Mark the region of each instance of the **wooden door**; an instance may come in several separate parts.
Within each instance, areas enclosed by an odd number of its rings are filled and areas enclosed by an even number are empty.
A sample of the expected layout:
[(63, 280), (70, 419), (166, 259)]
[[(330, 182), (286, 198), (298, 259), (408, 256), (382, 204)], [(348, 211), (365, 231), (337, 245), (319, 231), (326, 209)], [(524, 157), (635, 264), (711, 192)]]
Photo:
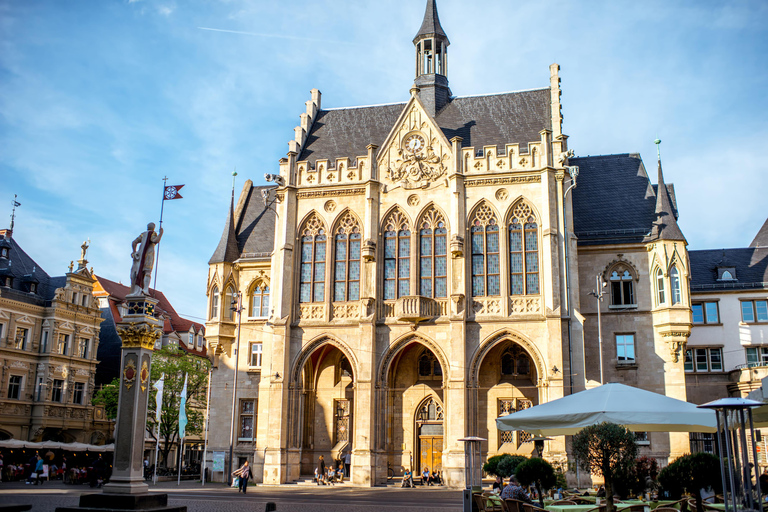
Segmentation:
[(443, 436), (420, 436), (419, 439), (420, 448), (419, 453), (419, 462), (417, 474), (420, 474), (426, 466), (430, 471), (438, 470), (442, 471), (442, 460), (443, 440)]

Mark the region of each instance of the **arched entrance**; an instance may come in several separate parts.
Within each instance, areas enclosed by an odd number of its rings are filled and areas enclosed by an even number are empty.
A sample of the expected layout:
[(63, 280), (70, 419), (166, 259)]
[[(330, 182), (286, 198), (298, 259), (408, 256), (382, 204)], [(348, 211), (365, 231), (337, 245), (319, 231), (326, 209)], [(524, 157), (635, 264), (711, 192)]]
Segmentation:
[(426, 465), (431, 469), (442, 469), (443, 444), (444, 401), (444, 365), (441, 358), (426, 340), (416, 337), (397, 342), (384, 361), (383, 372), (383, 406), (377, 410), (377, 424), (383, 427), (377, 445), (385, 457), (387, 467), (392, 469), (395, 476), (401, 475), (404, 468), (411, 468), (417, 475)]
[(520, 344), (513, 338), (505, 338), (498, 341), (487, 351), (477, 367), (477, 435), (488, 440), (483, 447), (484, 458), (500, 453), (508, 453), (530, 456), (534, 448), (530, 434), (520, 431), (502, 431), (497, 429), (495, 421), (497, 417), (528, 408), (539, 403), (538, 380), (538, 371), (534, 359), (527, 349)]
[(346, 452), (351, 452), (353, 439), (352, 433), (354, 404), (354, 370), (349, 357), (336, 345), (329, 342), (321, 344), (305, 357), (298, 376), (298, 385), (296, 389), (299, 400), (295, 429), (296, 433), (295, 446), (301, 450), (300, 475), (313, 475), (319, 456), (323, 455), (327, 465), (336, 465)]
[(416, 464), (417, 474), (426, 468), (430, 471), (442, 471), (442, 454), (444, 446), (443, 438), (444, 432), (443, 423), (444, 419), (443, 404), (434, 396), (428, 396), (418, 407), (415, 414), (416, 426), (415, 430), (417, 437), (416, 442), (418, 458)]

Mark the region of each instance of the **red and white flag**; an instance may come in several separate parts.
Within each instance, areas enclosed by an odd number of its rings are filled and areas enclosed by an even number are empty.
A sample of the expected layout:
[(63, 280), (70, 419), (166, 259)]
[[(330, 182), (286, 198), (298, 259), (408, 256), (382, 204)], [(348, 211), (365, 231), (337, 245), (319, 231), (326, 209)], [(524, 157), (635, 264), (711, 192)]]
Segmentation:
[(184, 198), (179, 194), (179, 190), (185, 185), (181, 185), (173, 186), (164, 186), (164, 196), (163, 200), (171, 200), (175, 199)]

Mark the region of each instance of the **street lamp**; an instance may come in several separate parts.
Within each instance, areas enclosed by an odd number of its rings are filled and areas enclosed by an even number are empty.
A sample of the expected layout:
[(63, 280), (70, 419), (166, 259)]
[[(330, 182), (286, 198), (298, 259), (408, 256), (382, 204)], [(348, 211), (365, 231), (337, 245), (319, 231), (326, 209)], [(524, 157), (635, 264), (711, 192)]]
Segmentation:
[(473, 508), (472, 503), (472, 493), (480, 489), (481, 480), (475, 479), (481, 458), (481, 443), (487, 439), (474, 436), (458, 439), (458, 441), (465, 443), (465, 488), (463, 492), (463, 512), (472, 512)]
[(592, 291), (588, 294), (597, 298), (597, 314), (598, 332), (599, 354), (600, 381), (601, 385), (604, 383), (603, 374), (603, 361), (602, 342), (601, 319), (601, 304), (604, 293), (603, 288), (607, 286), (607, 282), (601, 281), (599, 273), (596, 277), (596, 289)]
[(242, 293), (238, 291), (233, 295), (230, 307), (232, 311), (237, 313), (237, 324), (236, 343), (233, 355), (234, 366), (233, 371), (233, 386), (230, 433), (229, 456), (227, 474), (227, 481), (230, 486), (232, 482), (232, 468), (233, 450), (235, 435), (235, 425), (236, 403), (239, 363), (239, 355), (240, 335), (242, 304)]

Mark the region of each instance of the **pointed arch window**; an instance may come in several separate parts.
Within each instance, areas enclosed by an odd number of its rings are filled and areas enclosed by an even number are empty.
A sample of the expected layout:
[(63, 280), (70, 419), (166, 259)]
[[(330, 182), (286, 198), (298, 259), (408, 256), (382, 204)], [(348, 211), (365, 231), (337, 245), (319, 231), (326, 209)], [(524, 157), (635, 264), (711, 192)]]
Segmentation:
[(420, 251), (419, 255), (420, 261), (420, 295), (435, 298), (443, 298), (447, 296), (447, 231), (444, 220), (438, 211), (434, 208), (429, 208), (422, 221), (419, 236)]
[(656, 290), (657, 294), (656, 299), (657, 306), (665, 304), (666, 300), (665, 293), (665, 286), (664, 277), (663, 273), (661, 269), (657, 269), (655, 274), (656, 278)]
[(499, 239), (499, 228), (492, 210), (488, 205), (481, 205), (476, 211), (472, 222), (471, 233), (472, 263), (472, 296), (500, 296), (500, 262)]
[(443, 375), (442, 368), (439, 362), (432, 352), (428, 350), (425, 350), (418, 359), (418, 375), (420, 379), (426, 379), (440, 377)]
[(320, 302), (324, 300), (325, 270), (327, 237), (322, 222), (315, 214), (307, 220), (302, 231), (301, 246), (300, 289), (299, 298), (300, 302)]
[(231, 286), (227, 286), (225, 293), (224, 300), (224, 304), (223, 304), (225, 315), (226, 320), (232, 321), (234, 318), (234, 303), (233, 305), (234, 290)]
[(503, 352), (501, 358), (501, 375), (503, 376), (520, 377), (518, 376), (528, 377), (531, 373), (531, 360), (527, 353), (517, 345), (513, 345)]
[(670, 274), (671, 296), (672, 304), (674, 305), (682, 302), (682, 298), (681, 281), (679, 273), (675, 265), (670, 270), (669, 276)]
[(396, 210), (385, 223), (384, 244), (384, 300), (390, 300), (409, 295), (410, 291), (410, 243), (411, 233), (407, 223), (402, 213)]
[(251, 317), (269, 317), (270, 288), (267, 284), (262, 282), (257, 284), (253, 289), (251, 296), (251, 299), (249, 315)]
[(210, 319), (214, 320), (218, 318), (219, 310), (219, 299), (220, 301), (219, 293), (219, 289), (215, 285), (211, 293)]
[(613, 269), (609, 276), (609, 280), (611, 288), (611, 306), (636, 306), (634, 294), (634, 277), (630, 271), (623, 267)]
[(519, 202), (515, 207), (509, 225), (510, 289), (511, 295), (532, 295), (539, 294), (539, 266), (538, 243), (538, 226), (534, 215), (530, 207), (523, 202)]
[(358, 222), (348, 211), (341, 220), (335, 236), (334, 286), (334, 301), (357, 301), (360, 297), (360, 276), (361, 236)]

